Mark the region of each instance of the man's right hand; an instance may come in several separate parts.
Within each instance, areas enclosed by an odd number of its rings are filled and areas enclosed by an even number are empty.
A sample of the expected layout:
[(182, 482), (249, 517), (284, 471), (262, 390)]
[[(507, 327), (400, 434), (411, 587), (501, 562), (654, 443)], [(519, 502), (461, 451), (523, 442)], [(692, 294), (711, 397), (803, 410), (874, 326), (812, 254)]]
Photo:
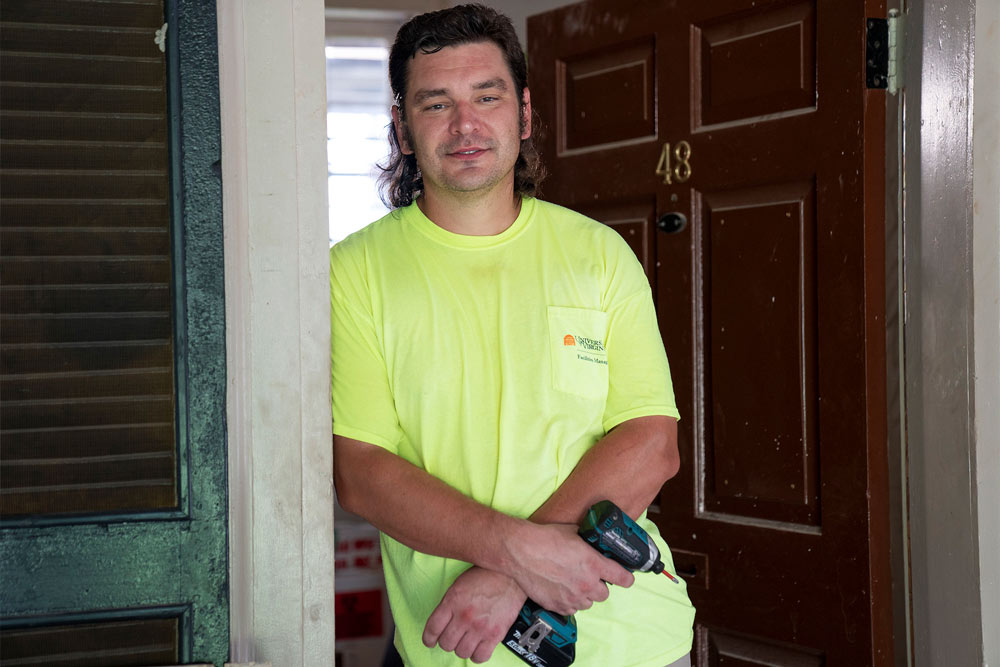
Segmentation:
[(521, 524), (515, 539), (505, 542), (512, 567), (505, 573), (515, 580), (530, 598), (546, 609), (566, 616), (591, 607), (593, 603), (606, 600), (609, 595), (608, 584), (629, 588), (635, 580), (630, 572), (614, 561), (601, 555), (580, 538), (575, 525), (561, 524), (539, 525), (525, 522)]

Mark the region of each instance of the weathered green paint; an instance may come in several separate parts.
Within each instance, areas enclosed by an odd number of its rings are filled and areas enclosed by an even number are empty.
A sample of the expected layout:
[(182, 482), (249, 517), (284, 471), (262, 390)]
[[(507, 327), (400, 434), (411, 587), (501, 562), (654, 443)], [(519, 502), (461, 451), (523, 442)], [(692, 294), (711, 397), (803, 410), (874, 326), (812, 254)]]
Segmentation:
[(183, 614), (188, 635), (182, 642), (182, 661), (213, 662), (220, 665), (228, 659), (228, 599), (225, 392), (226, 379), (222, 197), (220, 168), (221, 153), (215, 4), (193, 0), (167, 0), (168, 39), (172, 117), (175, 122), (171, 150), (174, 173), (175, 255), (178, 259), (177, 347), (181, 502), (176, 519), (137, 515), (76, 519), (77, 524), (7, 527), (0, 530), (0, 616), (7, 618), (79, 614), (108, 609), (107, 617), (127, 615), (127, 608), (191, 609)]

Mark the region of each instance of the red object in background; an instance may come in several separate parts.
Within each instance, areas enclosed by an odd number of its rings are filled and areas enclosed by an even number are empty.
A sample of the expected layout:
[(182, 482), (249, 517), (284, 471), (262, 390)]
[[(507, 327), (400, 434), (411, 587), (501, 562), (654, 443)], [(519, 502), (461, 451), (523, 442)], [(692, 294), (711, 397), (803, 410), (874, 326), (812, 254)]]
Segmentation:
[(337, 593), (335, 599), (336, 632), (338, 639), (352, 639), (381, 636), (383, 632), (382, 603), (382, 590), (365, 590)]

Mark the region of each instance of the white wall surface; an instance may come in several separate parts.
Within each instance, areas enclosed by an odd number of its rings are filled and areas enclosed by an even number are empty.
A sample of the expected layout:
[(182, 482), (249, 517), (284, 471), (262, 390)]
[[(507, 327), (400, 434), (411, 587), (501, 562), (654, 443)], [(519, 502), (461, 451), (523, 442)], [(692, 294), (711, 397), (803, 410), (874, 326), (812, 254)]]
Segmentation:
[(326, 200), (324, 16), (322, 0), (276, 2), (230, 0), (218, 3), (227, 311), (228, 438), (230, 466), (231, 662), (267, 662), (284, 667), (330, 667), (334, 656), (334, 554), (330, 391), (328, 249)]

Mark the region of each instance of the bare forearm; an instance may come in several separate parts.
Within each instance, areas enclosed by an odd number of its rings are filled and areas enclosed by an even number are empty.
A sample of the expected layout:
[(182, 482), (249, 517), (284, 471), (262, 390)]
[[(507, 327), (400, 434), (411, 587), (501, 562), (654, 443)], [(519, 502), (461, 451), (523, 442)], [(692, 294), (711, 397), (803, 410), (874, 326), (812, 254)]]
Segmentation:
[(565, 614), (589, 607), (593, 602), (607, 598), (606, 582), (621, 586), (631, 586), (633, 576), (616, 564), (598, 555), (578, 538), (574, 527), (546, 525), (507, 516), (470, 499), (431, 475), (391, 453), (368, 443), (334, 436), (335, 476), (339, 499), (344, 507), (368, 520), (383, 532), (413, 549), (427, 554), (460, 560), (510, 577), (528, 595), (547, 608)]
[(622, 423), (594, 445), (584, 456), (570, 475), (549, 499), (531, 515), (531, 521), (539, 523), (578, 523), (590, 506), (601, 500), (610, 499), (632, 517), (640, 515), (655, 498), (663, 484), (677, 472), (680, 460), (677, 453), (676, 420), (670, 417), (656, 416), (638, 418)]
[(475, 501), (396, 455), (370, 444), (334, 436), (335, 477), (339, 500), (345, 508), (363, 517), (392, 538), (420, 552), (465, 561), (491, 570), (506, 571), (509, 565), (504, 546), (505, 537), (517, 529), (518, 520), (498, 512)]

